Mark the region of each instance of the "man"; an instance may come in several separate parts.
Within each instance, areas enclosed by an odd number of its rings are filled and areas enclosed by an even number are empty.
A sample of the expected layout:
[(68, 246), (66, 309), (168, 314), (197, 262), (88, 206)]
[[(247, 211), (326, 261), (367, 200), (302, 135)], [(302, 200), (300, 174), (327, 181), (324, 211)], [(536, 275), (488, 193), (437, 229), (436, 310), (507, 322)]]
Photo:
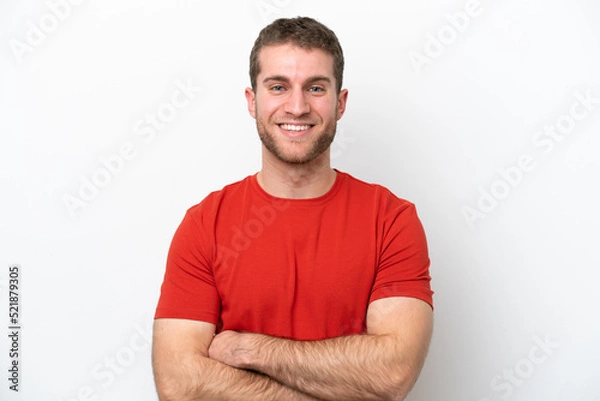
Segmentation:
[(335, 33), (311, 18), (278, 19), (261, 31), (250, 55), (251, 87), (245, 91), (249, 113), (255, 120), (262, 145), (262, 170), (207, 196), (201, 203), (189, 209), (172, 241), (154, 327), (153, 367), (160, 400), (403, 400), (416, 380), (424, 362), (432, 331), (432, 296), (426, 239), (413, 204), (397, 197), (380, 185), (368, 184), (330, 166), (330, 145), (334, 138), (337, 122), (345, 112), (348, 91), (341, 89), (344, 59)]

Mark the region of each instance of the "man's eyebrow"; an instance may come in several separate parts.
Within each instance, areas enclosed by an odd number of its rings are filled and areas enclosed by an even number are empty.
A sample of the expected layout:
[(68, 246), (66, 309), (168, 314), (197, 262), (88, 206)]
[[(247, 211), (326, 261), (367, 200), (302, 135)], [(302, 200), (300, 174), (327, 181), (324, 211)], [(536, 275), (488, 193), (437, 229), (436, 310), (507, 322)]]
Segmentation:
[(308, 79), (307, 83), (311, 84), (317, 82), (322, 81), (326, 82), (330, 84), (331, 83), (331, 79), (329, 77), (325, 76), (317, 76), (313, 77), (310, 77), (312, 78)]
[[(272, 81), (280, 82), (284, 82), (288, 83), (290, 81), (287, 77), (279, 75), (275, 75), (273, 76), (269, 76), (265, 78), (264, 78), (262, 82), (265, 83)], [(331, 78), (330, 78), (326, 76), (313, 76), (315, 77), (310, 77), (305, 83), (310, 84), (321, 81), (324, 81), (328, 83), (331, 83)]]
[(264, 78), (262, 82), (265, 83), (272, 81), (285, 82), (289, 82), (289, 80), (287, 77), (279, 75), (274, 75), (276, 76), (269, 76), (265, 78)]

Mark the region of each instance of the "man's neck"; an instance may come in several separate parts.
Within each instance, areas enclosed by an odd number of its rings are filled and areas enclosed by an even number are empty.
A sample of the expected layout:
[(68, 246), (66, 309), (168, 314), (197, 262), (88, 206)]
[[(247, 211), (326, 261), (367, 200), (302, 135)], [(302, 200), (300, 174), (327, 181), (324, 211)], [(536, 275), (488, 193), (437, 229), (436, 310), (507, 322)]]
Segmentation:
[(331, 188), (335, 182), (337, 174), (330, 166), (329, 151), (311, 162), (306, 164), (296, 165), (287, 163), (267, 157), (263, 154), (262, 165), (262, 169), (257, 176), (258, 184), (269, 194), (276, 197), (290, 199), (306, 199), (319, 197), (327, 193)]

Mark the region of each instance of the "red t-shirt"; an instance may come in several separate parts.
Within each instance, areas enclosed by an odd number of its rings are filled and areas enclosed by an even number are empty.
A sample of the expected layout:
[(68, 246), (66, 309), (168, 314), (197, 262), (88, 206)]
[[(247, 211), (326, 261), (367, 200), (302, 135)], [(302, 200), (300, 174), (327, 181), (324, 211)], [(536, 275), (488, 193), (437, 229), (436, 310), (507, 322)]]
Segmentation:
[(200, 203), (189, 209), (175, 234), (168, 254), (166, 270), (155, 318), (178, 318), (206, 321), (217, 325), (217, 332), (224, 330), (246, 331), (299, 340), (316, 340), (364, 332), (366, 312), (370, 302), (384, 297), (401, 296), (418, 298), (433, 306), (429, 270), (429, 260), (425, 234), (413, 204), (397, 197), (383, 186), (366, 183), (336, 169), (337, 177), (331, 189), (324, 196), (308, 199), (284, 199), (271, 196), (260, 187), (255, 174), (210, 194)]

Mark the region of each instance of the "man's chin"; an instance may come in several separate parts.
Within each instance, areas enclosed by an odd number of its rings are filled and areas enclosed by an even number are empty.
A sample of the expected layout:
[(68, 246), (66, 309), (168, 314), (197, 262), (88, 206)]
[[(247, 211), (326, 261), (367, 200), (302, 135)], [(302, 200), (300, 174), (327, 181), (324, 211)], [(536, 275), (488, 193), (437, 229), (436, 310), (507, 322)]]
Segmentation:
[(274, 157), (280, 161), (292, 165), (305, 165), (312, 162), (316, 159), (320, 157), (326, 152), (333, 141), (333, 136), (328, 138), (322, 137), (316, 142), (312, 141), (296, 140), (287, 140), (282, 142), (275, 139), (276, 136), (266, 132), (259, 131), (259, 136), (264, 148)]
[(307, 155), (290, 155), (278, 153), (272, 153), (277, 159), (285, 163), (298, 166), (301, 165), (306, 165), (314, 160), (319, 156)]

